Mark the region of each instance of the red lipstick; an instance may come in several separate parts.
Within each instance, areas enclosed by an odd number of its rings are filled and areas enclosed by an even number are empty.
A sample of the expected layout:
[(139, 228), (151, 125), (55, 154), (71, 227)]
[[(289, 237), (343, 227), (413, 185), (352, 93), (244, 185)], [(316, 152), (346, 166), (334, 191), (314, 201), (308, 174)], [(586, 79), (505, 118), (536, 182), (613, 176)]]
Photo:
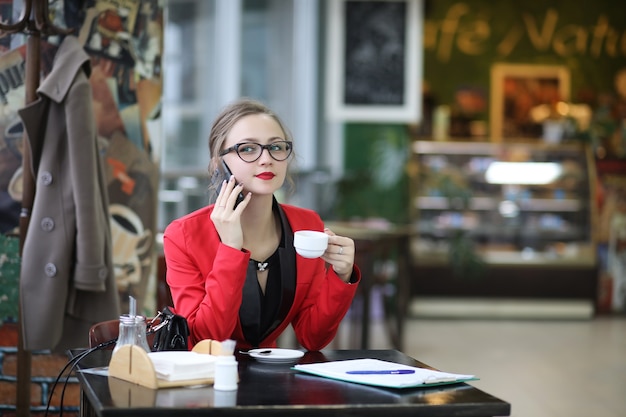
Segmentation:
[(257, 178), (264, 180), (270, 180), (274, 178), (275, 176), (275, 174), (271, 172), (264, 172), (257, 175)]

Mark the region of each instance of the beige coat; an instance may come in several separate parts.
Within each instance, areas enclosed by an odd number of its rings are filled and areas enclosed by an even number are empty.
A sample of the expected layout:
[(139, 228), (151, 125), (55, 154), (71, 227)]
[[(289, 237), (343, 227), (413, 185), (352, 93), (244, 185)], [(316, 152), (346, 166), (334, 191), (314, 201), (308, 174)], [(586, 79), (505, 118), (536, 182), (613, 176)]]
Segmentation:
[(23, 250), (20, 284), (24, 345), (27, 350), (53, 349), (59, 351), (67, 348), (88, 346), (88, 329), (93, 323), (119, 317), (119, 297), (115, 283), (109, 223), (108, 198), (102, 158), (98, 149), (97, 136), (92, 107), (92, 93), (88, 78), (90, 71), (89, 58), (75, 37), (67, 36), (57, 51), (51, 72), (43, 81), (37, 91), (39, 98), (20, 111), (32, 152), (32, 172), (36, 182), (36, 193)]

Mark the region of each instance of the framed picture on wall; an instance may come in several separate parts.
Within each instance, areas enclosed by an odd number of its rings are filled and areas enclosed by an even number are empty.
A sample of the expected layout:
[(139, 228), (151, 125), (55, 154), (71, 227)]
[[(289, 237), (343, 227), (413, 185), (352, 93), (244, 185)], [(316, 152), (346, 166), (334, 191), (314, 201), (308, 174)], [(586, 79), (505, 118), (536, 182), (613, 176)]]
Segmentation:
[(328, 20), (326, 68), (326, 115), (329, 120), (342, 121), (417, 123), (421, 116), (422, 44), (422, 0), (364, 0), (360, 1), (330, 0), (328, 4)]
[(491, 70), (490, 129), (492, 140), (497, 141), (503, 141), (530, 138), (542, 138), (544, 134), (544, 120), (554, 117), (555, 105), (559, 102), (569, 100), (570, 90), (570, 74), (567, 67), (555, 65), (505, 64), (493, 64)]

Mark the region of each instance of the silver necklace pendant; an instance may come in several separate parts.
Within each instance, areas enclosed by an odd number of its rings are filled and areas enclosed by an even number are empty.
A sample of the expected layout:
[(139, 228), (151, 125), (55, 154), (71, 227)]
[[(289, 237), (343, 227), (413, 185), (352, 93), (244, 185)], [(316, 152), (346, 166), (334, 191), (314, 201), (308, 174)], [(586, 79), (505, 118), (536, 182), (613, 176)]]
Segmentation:
[(265, 271), (268, 266), (268, 262), (257, 262), (257, 270), (260, 271)]

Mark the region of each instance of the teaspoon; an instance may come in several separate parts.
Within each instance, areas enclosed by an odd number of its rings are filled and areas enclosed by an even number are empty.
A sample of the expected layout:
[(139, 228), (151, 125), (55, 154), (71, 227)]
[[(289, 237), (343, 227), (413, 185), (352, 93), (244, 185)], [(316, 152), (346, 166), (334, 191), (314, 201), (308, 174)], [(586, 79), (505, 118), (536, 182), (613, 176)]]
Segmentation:
[[(272, 351), (270, 350), (265, 350), (261, 351), (255, 352), (254, 353), (262, 355), (267, 355), (271, 354)], [(249, 355), (252, 354), (248, 351), (241, 351), (240, 349), (239, 353), (242, 354)]]

